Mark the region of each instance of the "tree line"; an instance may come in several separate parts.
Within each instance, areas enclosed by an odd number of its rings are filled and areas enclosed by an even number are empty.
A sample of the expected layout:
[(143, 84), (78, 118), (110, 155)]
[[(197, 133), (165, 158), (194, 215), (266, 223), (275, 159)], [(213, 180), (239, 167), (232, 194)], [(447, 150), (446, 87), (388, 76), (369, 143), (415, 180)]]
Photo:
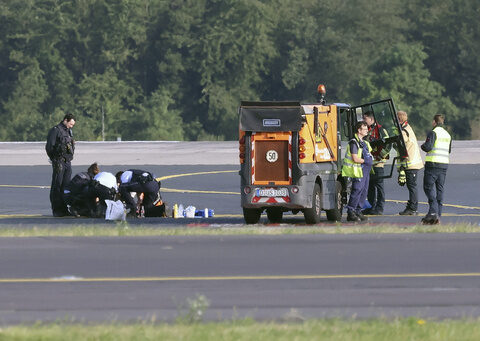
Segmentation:
[(78, 124), (74, 128), (77, 140), (114, 140), (120, 137), (124, 140), (236, 140), (238, 133), (238, 107), (241, 100), (297, 100), (307, 102), (315, 100), (317, 83), (326, 84), (328, 101), (357, 104), (393, 97), (398, 110), (405, 110), (418, 135), (424, 137), (434, 114), (445, 114), (447, 127), (456, 139), (467, 139), (478, 136), (480, 99), (480, 51), (479, 0), (469, 0), (274, 0), (0, 0), (0, 141), (33, 141), (45, 139), (48, 128), (60, 121), (66, 112), (76, 115)]

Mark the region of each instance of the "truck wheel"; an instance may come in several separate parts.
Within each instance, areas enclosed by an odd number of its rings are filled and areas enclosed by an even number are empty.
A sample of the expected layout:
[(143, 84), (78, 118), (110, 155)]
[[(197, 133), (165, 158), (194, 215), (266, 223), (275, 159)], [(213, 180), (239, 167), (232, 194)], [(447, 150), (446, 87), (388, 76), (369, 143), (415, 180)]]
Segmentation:
[(280, 223), (282, 220), (283, 215), (283, 211), (281, 208), (275, 207), (271, 207), (273, 208), (268, 208), (266, 209), (268, 220), (272, 223)]
[(336, 190), (335, 205), (336, 207), (334, 209), (328, 210), (326, 212), (327, 219), (330, 221), (341, 221), (343, 208), (342, 191), (342, 186), (340, 182), (336, 180)]
[(308, 208), (304, 209), (304, 214), (305, 220), (307, 224), (316, 224), (320, 222), (321, 212), (321, 194), (320, 187), (318, 183), (316, 183), (314, 187), (313, 193), (312, 204), (312, 208)]
[(243, 208), (243, 213), (246, 224), (254, 224), (258, 223), (259, 220), (261, 215), (262, 210), (261, 209), (249, 208)]

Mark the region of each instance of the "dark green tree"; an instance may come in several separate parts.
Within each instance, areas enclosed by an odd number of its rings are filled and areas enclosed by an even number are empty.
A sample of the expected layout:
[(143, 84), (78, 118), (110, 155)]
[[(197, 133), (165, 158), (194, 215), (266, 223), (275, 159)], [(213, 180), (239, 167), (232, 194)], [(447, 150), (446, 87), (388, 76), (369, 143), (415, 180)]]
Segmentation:
[(359, 83), (360, 88), (365, 91), (365, 102), (393, 97), (398, 110), (405, 110), (409, 116), (409, 120), (422, 137), (425, 131), (431, 129), (431, 122), (435, 114), (444, 114), (447, 120), (456, 118), (459, 114), (457, 109), (445, 94), (445, 89), (441, 84), (431, 79), (431, 75), (424, 64), (427, 55), (420, 44), (414, 44), (398, 43), (377, 56), (371, 70)]
[(79, 118), (79, 123), (76, 128), (77, 134), (77, 138), (91, 140), (113, 140), (122, 135), (124, 125), (128, 125), (127, 114), (129, 108), (133, 107), (137, 100), (138, 89), (131, 86), (125, 81), (118, 79), (117, 75), (112, 68), (108, 68), (104, 74), (92, 74), (84, 77), (79, 86), (79, 93), (77, 110)]
[(42, 140), (46, 138), (46, 126), (44, 116), (41, 112), (41, 105), (48, 96), (48, 89), (44, 77), (44, 73), (40, 68), (38, 62), (27, 57), (23, 56), (21, 52), (16, 53), (12, 52), (11, 58), (19, 63), (21, 69), (17, 74), (18, 78), (15, 84), (14, 88), (7, 101), (2, 103), (3, 109), (2, 120), (5, 124), (0, 125), (0, 139), (14, 141), (31, 141)]
[(122, 122), (123, 136), (129, 140), (184, 140), (184, 127), (180, 113), (177, 110), (171, 109), (173, 102), (171, 95), (166, 89), (158, 89), (149, 96), (136, 110), (132, 110), (127, 113), (126, 121)]
[(262, 82), (262, 76), (267, 70), (267, 65), (269, 61), (277, 52), (270, 37), (275, 19), (275, 13), (264, 2), (253, 0), (211, 0), (207, 2), (202, 22), (195, 36), (197, 42), (194, 47), (193, 66), (199, 75), (200, 91), (197, 95), (199, 102), (207, 110), (201, 112), (194, 110), (188, 111), (189, 115), (184, 118), (188, 121), (200, 121), (207, 132), (227, 139), (236, 139), (238, 134), (237, 109), (241, 99), (258, 99), (257, 88)]

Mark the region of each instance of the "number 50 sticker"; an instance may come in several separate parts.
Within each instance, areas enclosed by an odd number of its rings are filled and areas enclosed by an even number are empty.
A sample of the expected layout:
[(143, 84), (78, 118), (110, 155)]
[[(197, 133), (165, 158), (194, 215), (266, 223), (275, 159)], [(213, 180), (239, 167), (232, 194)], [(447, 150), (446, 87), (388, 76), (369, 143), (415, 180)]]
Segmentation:
[(266, 152), (266, 160), (273, 163), (274, 161), (275, 163), (278, 159), (278, 155), (277, 151), (273, 150), (270, 150)]

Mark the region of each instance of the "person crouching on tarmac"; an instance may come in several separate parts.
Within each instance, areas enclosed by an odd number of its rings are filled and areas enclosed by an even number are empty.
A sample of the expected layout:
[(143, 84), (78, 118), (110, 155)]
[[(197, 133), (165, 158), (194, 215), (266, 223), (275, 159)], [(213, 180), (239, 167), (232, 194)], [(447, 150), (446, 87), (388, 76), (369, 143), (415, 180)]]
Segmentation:
[(92, 186), (90, 186), (89, 192), (92, 197), (94, 197), (96, 202), (95, 207), (94, 217), (105, 217), (106, 210), (107, 206), (104, 200), (114, 200), (118, 192), (118, 187), (117, 183), (116, 178), (112, 173), (108, 172), (99, 172), (94, 178), (95, 181)]
[[(127, 211), (129, 216), (142, 217), (142, 206), (146, 217), (166, 217), (165, 206), (160, 193), (161, 183), (155, 179), (155, 176), (148, 171), (132, 169), (122, 172), (122, 171), (116, 173), (117, 182), (119, 183), (119, 192), (122, 199), (126, 204)], [(131, 194), (131, 193), (136, 193), (138, 199), (137, 204)]]
[(373, 158), (371, 154), (372, 149), (368, 141), (364, 141), (363, 139), (368, 133), (368, 125), (364, 120), (356, 124), (356, 133), (354, 138), (349, 141), (345, 157), (343, 161), (342, 172), (342, 177), (350, 177), (352, 180), (352, 186), (349, 200), (347, 206), (347, 221), (359, 222), (368, 220), (362, 213), (362, 205), (366, 200), (368, 189), (370, 172), (373, 164)]
[(94, 178), (100, 171), (97, 163), (92, 163), (89, 167), (86, 172), (79, 173), (74, 176), (64, 190), (64, 200), (71, 216), (92, 216), (95, 208), (95, 197), (91, 196), (90, 189), (94, 184)]

